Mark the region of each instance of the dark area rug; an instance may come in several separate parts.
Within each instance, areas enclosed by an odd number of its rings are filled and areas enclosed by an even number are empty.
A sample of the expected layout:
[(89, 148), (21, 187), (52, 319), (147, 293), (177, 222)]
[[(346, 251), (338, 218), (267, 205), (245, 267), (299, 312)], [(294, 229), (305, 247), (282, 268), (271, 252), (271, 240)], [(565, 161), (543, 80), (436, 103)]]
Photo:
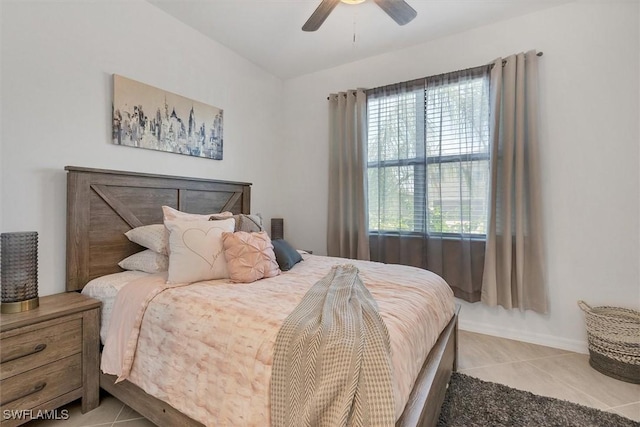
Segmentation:
[(460, 427), (483, 426), (546, 426), (605, 427), (628, 426), (639, 427), (640, 423), (615, 414), (552, 398), (536, 395), (529, 392), (517, 390), (503, 385), (484, 381), (459, 373), (454, 373), (445, 397), (438, 425), (440, 427), (450, 426)]

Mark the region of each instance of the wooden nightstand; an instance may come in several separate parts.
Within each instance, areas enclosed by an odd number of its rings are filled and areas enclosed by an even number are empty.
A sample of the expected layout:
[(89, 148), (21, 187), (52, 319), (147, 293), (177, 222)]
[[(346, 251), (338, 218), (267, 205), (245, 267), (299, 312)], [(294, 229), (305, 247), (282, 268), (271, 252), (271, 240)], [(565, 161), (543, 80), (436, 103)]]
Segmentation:
[(41, 410), (51, 410), (82, 397), (82, 413), (90, 411), (99, 405), (99, 324), (100, 302), (75, 292), (69, 292), (40, 298), (39, 308), (19, 313), (0, 315), (0, 419), (3, 427), (19, 425), (29, 420), (9, 419), (7, 410), (32, 410), (34, 415)]

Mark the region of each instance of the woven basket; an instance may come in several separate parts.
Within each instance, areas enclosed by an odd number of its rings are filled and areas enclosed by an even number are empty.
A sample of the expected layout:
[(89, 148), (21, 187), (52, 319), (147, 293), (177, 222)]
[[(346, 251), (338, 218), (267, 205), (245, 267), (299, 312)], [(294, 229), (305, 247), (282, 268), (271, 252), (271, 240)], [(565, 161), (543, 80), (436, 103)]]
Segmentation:
[(606, 375), (623, 381), (640, 384), (640, 312), (635, 310), (609, 306), (591, 307), (583, 301), (578, 301), (579, 307), (585, 312), (590, 358), (590, 364), (593, 368)]

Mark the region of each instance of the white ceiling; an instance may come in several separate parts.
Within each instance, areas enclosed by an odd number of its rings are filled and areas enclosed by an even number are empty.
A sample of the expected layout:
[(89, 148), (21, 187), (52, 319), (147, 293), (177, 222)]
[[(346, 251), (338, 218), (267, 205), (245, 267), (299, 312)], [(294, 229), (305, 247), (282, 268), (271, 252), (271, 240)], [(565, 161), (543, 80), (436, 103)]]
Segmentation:
[(564, 3), (569, 0), (406, 0), (418, 13), (417, 17), (406, 26), (399, 26), (371, 0), (358, 5), (339, 4), (317, 32), (302, 32), (301, 27), (319, 4), (321, 0), (147, 0), (159, 8), (277, 76), (284, 79), (297, 76), (425, 42), (437, 38)]

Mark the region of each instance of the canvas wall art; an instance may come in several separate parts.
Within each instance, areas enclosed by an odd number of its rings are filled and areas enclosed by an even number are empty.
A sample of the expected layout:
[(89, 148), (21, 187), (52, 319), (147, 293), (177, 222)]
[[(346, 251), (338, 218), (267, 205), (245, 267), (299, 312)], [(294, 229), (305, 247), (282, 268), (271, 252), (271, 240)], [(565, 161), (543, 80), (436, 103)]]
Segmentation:
[(212, 159), (223, 160), (223, 110), (161, 89), (114, 74), (113, 123), (112, 139), (114, 144), (157, 150)]

